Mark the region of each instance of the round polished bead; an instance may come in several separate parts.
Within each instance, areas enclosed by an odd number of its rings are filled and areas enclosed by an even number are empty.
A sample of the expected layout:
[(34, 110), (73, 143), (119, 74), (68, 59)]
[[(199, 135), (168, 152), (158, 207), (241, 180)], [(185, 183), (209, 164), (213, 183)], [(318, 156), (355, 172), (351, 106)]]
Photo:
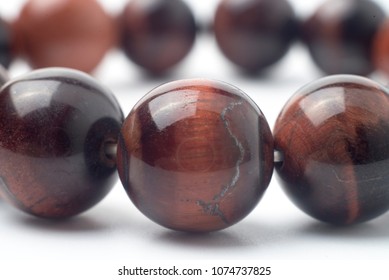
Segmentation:
[(378, 216), (389, 209), (389, 98), (387, 89), (368, 79), (350, 75), (338, 75), (321, 79), (302, 88), (289, 100), (279, 115), (274, 130), (275, 148), (283, 153), (284, 157), (283, 161), (275, 165), (285, 191), (295, 204), (308, 214), (322, 221), (335, 224), (350, 224), (366, 221)]
[(291, 5), (286, 0), (222, 0), (217, 9), (214, 22), (214, 31), (218, 45), (227, 58), (244, 70), (250, 72), (258, 72), (280, 60), (288, 50), (297, 33), (297, 21)]
[(117, 35), (114, 20), (107, 14), (96, 0), (29, 0), (22, 9), (19, 17), (13, 25), (14, 32), (16, 37), (15, 42), (15, 47), (16, 51), (26, 58), (33, 68), (38, 68), (56, 66), (73, 68), (86, 72), (91, 72), (99, 63), (110, 48), (116, 43)]
[(0, 91), (0, 194), (7, 200), (25, 212), (41, 217), (52, 218), (60, 218), (72, 216), (82, 212), (96, 204), (108, 193), (116, 179), (116, 165), (113, 152), (109, 152), (110, 146), (116, 143), (123, 117), (118, 104), (111, 93), (99, 85), (87, 75), (77, 71), (58, 68), (50, 68), (34, 71), (20, 78), (10, 81)]
[(189, 52), (193, 46), (196, 34), (196, 26), (193, 14), (187, 5), (181, 0), (132, 0), (126, 6), (120, 18), (122, 48), (127, 56), (134, 62), (150, 73), (155, 74), (161, 74), (170, 69), (183, 59)]
[(273, 138), (267, 122), (258, 107), (241, 91), (229, 85), (219, 82), (199, 79), (177, 81), (163, 85), (153, 90), (139, 101), (124, 122), (118, 144), (118, 169), (121, 180), (129, 196), (139, 210), (153, 221), (168, 228), (184, 231), (205, 232), (226, 228), (244, 218), (256, 205), (265, 191), (271, 178), (273, 166)]
[(308, 47), (312, 58), (318, 67), (327, 74), (346, 74), (367, 75), (373, 71), (374, 67), (372, 59), (372, 48), (374, 36), (385, 17), (385, 13), (377, 4), (372, 1), (364, 0), (327, 0), (319, 8), (303, 25), (302, 31), (304, 40)]

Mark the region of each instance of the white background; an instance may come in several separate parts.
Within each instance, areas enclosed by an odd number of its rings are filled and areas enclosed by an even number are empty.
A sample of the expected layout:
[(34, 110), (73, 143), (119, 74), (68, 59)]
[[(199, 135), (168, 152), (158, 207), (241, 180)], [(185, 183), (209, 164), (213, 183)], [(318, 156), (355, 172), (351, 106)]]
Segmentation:
[[(119, 181), (114, 189), (100, 204), (83, 214), (70, 220), (55, 222), (30, 217), (0, 201), (0, 279), (21, 279), (20, 275), (30, 275), (32, 279), (44, 279), (46, 270), (62, 268), (62, 273), (74, 273), (74, 279), (81, 279), (77, 273), (93, 273), (89, 269), (93, 267), (94, 279), (116, 279), (116, 266), (143, 264), (157, 265), (161, 262), (171, 264), (180, 261), (191, 266), (219, 265), (228, 260), (233, 264), (255, 263), (259, 265), (272, 265), (279, 274), (296, 276), (304, 270), (322, 275), (334, 265), (348, 261), (346, 266), (341, 265), (338, 272), (360, 276), (368, 260), (370, 269), (384, 269), (383, 264), (389, 262), (389, 213), (370, 222), (352, 227), (336, 228), (316, 221), (301, 212), (286, 197), (274, 177), (268, 190), (256, 209), (242, 222), (223, 231), (202, 235), (194, 235), (171, 231), (157, 225), (145, 218), (130, 202)], [(198, 37), (196, 44), (189, 56), (169, 76), (158, 79), (151, 79), (130, 62), (117, 49), (110, 52), (93, 75), (113, 91), (127, 116), (136, 101), (158, 84), (177, 79), (203, 77), (226, 81), (240, 88), (252, 97), (266, 116), (271, 127), (286, 100), (300, 87), (322, 75), (312, 62), (303, 46), (296, 44), (282, 61), (270, 69), (266, 76), (244, 77), (222, 56), (212, 37), (203, 35)], [(200, 1), (188, 1), (199, 20), (211, 20), (217, 0)], [(0, 2), (0, 14), (7, 19), (14, 19), (24, 0)], [(296, 0), (291, 2), (300, 16), (304, 17), (310, 14), (321, 1)], [(112, 13), (120, 11), (125, 1), (108, 0), (100, 2)], [(28, 67), (19, 61), (11, 68), (11, 77), (28, 71)], [(382, 0), (381, 5), (389, 12), (389, 2)], [(316, 263), (304, 265), (308, 260)]]

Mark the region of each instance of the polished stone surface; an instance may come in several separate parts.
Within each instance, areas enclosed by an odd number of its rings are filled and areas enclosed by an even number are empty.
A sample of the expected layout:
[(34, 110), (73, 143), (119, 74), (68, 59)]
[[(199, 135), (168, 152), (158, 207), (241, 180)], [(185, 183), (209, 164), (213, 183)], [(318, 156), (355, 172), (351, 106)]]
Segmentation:
[(375, 82), (358, 76), (346, 75), (337, 75), (318, 80), (302, 88), (290, 99), (281, 112), (274, 127), (275, 148), (283, 153), (284, 159), (276, 165), (280, 180), (286, 193), (298, 207), (311, 216), (326, 222), (340, 225), (362, 222), (376, 217), (385, 212), (389, 209), (389, 103), (388, 90)]
[(97, 204), (110, 190), (116, 179), (116, 163), (114, 157), (107, 152), (111, 144), (116, 143), (123, 117), (118, 104), (110, 92), (96, 83), (94, 79), (78, 71), (56, 68), (49, 68), (35, 71), (9, 82), (0, 91), (0, 192), (3, 198), (27, 213), (46, 218), (63, 218), (78, 214)]
[(252, 211), (264, 193), (269, 183), (273, 169), (273, 138), (267, 122), (258, 107), (241, 91), (227, 84), (215, 81), (199, 79), (177, 81), (163, 85), (153, 90), (138, 102), (125, 121), (119, 138), (118, 153), (118, 168), (120, 177), (129, 196), (139, 210), (156, 223), (175, 230), (195, 232), (205, 232), (226, 228), (242, 219)]

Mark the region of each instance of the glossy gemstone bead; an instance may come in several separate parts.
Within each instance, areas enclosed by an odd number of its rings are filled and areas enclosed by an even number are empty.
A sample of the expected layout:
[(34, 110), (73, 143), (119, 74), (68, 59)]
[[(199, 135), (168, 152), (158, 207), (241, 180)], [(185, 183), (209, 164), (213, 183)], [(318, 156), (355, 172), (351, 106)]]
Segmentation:
[(227, 58), (244, 70), (250, 72), (258, 72), (280, 60), (288, 50), (297, 33), (297, 21), (291, 5), (286, 0), (222, 0), (217, 9), (214, 22), (214, 30), (217, 42), (220, 48)]
[(18, 79), (10, 81), (0, 91), (0, 194), (7, 200), (25, 212), (41, 217), (52, 218), (60, 218), (72, 216), (87, 210), (98, 202), (108, 193), (116, 179), (116, 164), (113, 156), (105, 152), (110, 145), (116, 143), (123, 117), (118, 104), (111, 93), (99, 85), (87, 75), (77, 71), (58, 68), (50, 68), (34, 71)]
[(312, 58), (318, 67), (327, 74), (348, 74), (367, 75), (373, 71), (374, 67), (372, 59), (372, 49), (374, 36), (385, 17), (385, 13), (374, 1), (362, 0), (327, 0), (303, 25), (302, 31), (304, 40), (308, 47)]
[(193, 46), (196, 34), (196, 26), (193, 14), (187, 5), (181, 0), (155, 0), (151, 1), (139, 0), (132, 0), (126, 6), (120, 18), (122, 48), (127, 56), (134, 62), (152, 74), (161, 74), (170, 69), (183, 59), (189, 52)]
[(302, 88), (289, 100), (278, 117), (274, 130), (275, 148), (283, 153), (285, 160), (275, 165), (284, 189), (294, 203), (309, 215), (325, 222), (342, 225), (363, 222), (378, 216), (389, 209), (389, 98), (387, 89), (372, 81), (361, 77), (349, 75), (338, 75), (321, 79)]
[(13, 26), (14, 32), (16, 37), (15, 42), (15, 49), (30, 63), (33, 68), (38, 68), (54, 66), (68, 67), (80, 70), (86, 72), (91, 72), (99, 63), (110, 48), (116, 43), (117, 35), (114, 20), (107, 14), (96, 0), (29, 0), (22, 9), (20, 14)]
[(225, 228), (244, 218), (256, 205), (265, 191), (271, 178), (273, 167), (273, 138), (266, 120), (256, 105), (241, 91), (234, 87), (220, 82), (205, 80), (182, 80), (163, 85), (153, 90), (139, 101), (124, 122), (119, 139), (117, 159), (120, 178), (130, 198), (141, 212), (157, 223), (171, 229), (194, 232), (206, 232)]

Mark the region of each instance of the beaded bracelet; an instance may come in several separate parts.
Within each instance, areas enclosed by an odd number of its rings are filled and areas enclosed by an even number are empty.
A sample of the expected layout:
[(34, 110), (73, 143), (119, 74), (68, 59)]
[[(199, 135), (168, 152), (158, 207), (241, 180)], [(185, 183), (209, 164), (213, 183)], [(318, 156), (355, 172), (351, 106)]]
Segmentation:
[(295, 204), (308, 214), (324, 222), (345, 225), (367, 221), (387, 211), (389, 207), (388, 169), (389, 147), (389, 99), (387, 89), (366, 78), (349, 75), (330, 76), (316, 81), (300, 89), (284, 106), (274, 127), (274, 139), (264, 116), (254, 102), (242, 91), (223, 82), (201, 79), (175, 81), (153, 89), (138, 102), (124, 121), (121, 110), (113, 95), (86, 74), (65, 68), (49, 68), (33, 71), (22, 77), (8, 81), (0, 90), (0, 193), (3, 198), (27, 213), (46, 218), (65, 218), (81, 213), (99, 202), (110, 190), (115, 179), (116, 166), (125, 190), (138, 209), (153, 221), (170, 229), (193, 232), (205, 232), (223, 229), (240, 221), (256, 206), (267, 188), (275, 166), (285, 191)]
[[(117, 44), (131, 60), (151, 74), (162, 74), (167, 72), (188, 54), (194, 43), (197, 29), (195, 19), (189, 7), (181, 0), (133, 0), (128, 3), (121, 14), (113, 20), (95, 0), (76, 0), (56, 1), (30, 0), (24, 6), (18, 18), (11, 25), (0, 20), (0, 62), (7, 67), (14, 57), (24, 57), (33, 68), (55, 66), (68, 67), (90, 72), (96, 67), (106, 52)], [(322, 71), (328, 74), (348, 74), (367, 75), (377, 68), (389, 75), (389, 20), (384, 23), (385, 13), (376, 3), (368, 0), (328, 0), (307, 20), (301, 21), (297, 18), (290, 4), (285, 0), (222, 0), (217, 8), (212, 29), (219, 46), (224, 55), (241, 69), (250, 73), (262, 72), (282, 58), (296, 38), (300, 38), (306, 45), (314, 61)]]

